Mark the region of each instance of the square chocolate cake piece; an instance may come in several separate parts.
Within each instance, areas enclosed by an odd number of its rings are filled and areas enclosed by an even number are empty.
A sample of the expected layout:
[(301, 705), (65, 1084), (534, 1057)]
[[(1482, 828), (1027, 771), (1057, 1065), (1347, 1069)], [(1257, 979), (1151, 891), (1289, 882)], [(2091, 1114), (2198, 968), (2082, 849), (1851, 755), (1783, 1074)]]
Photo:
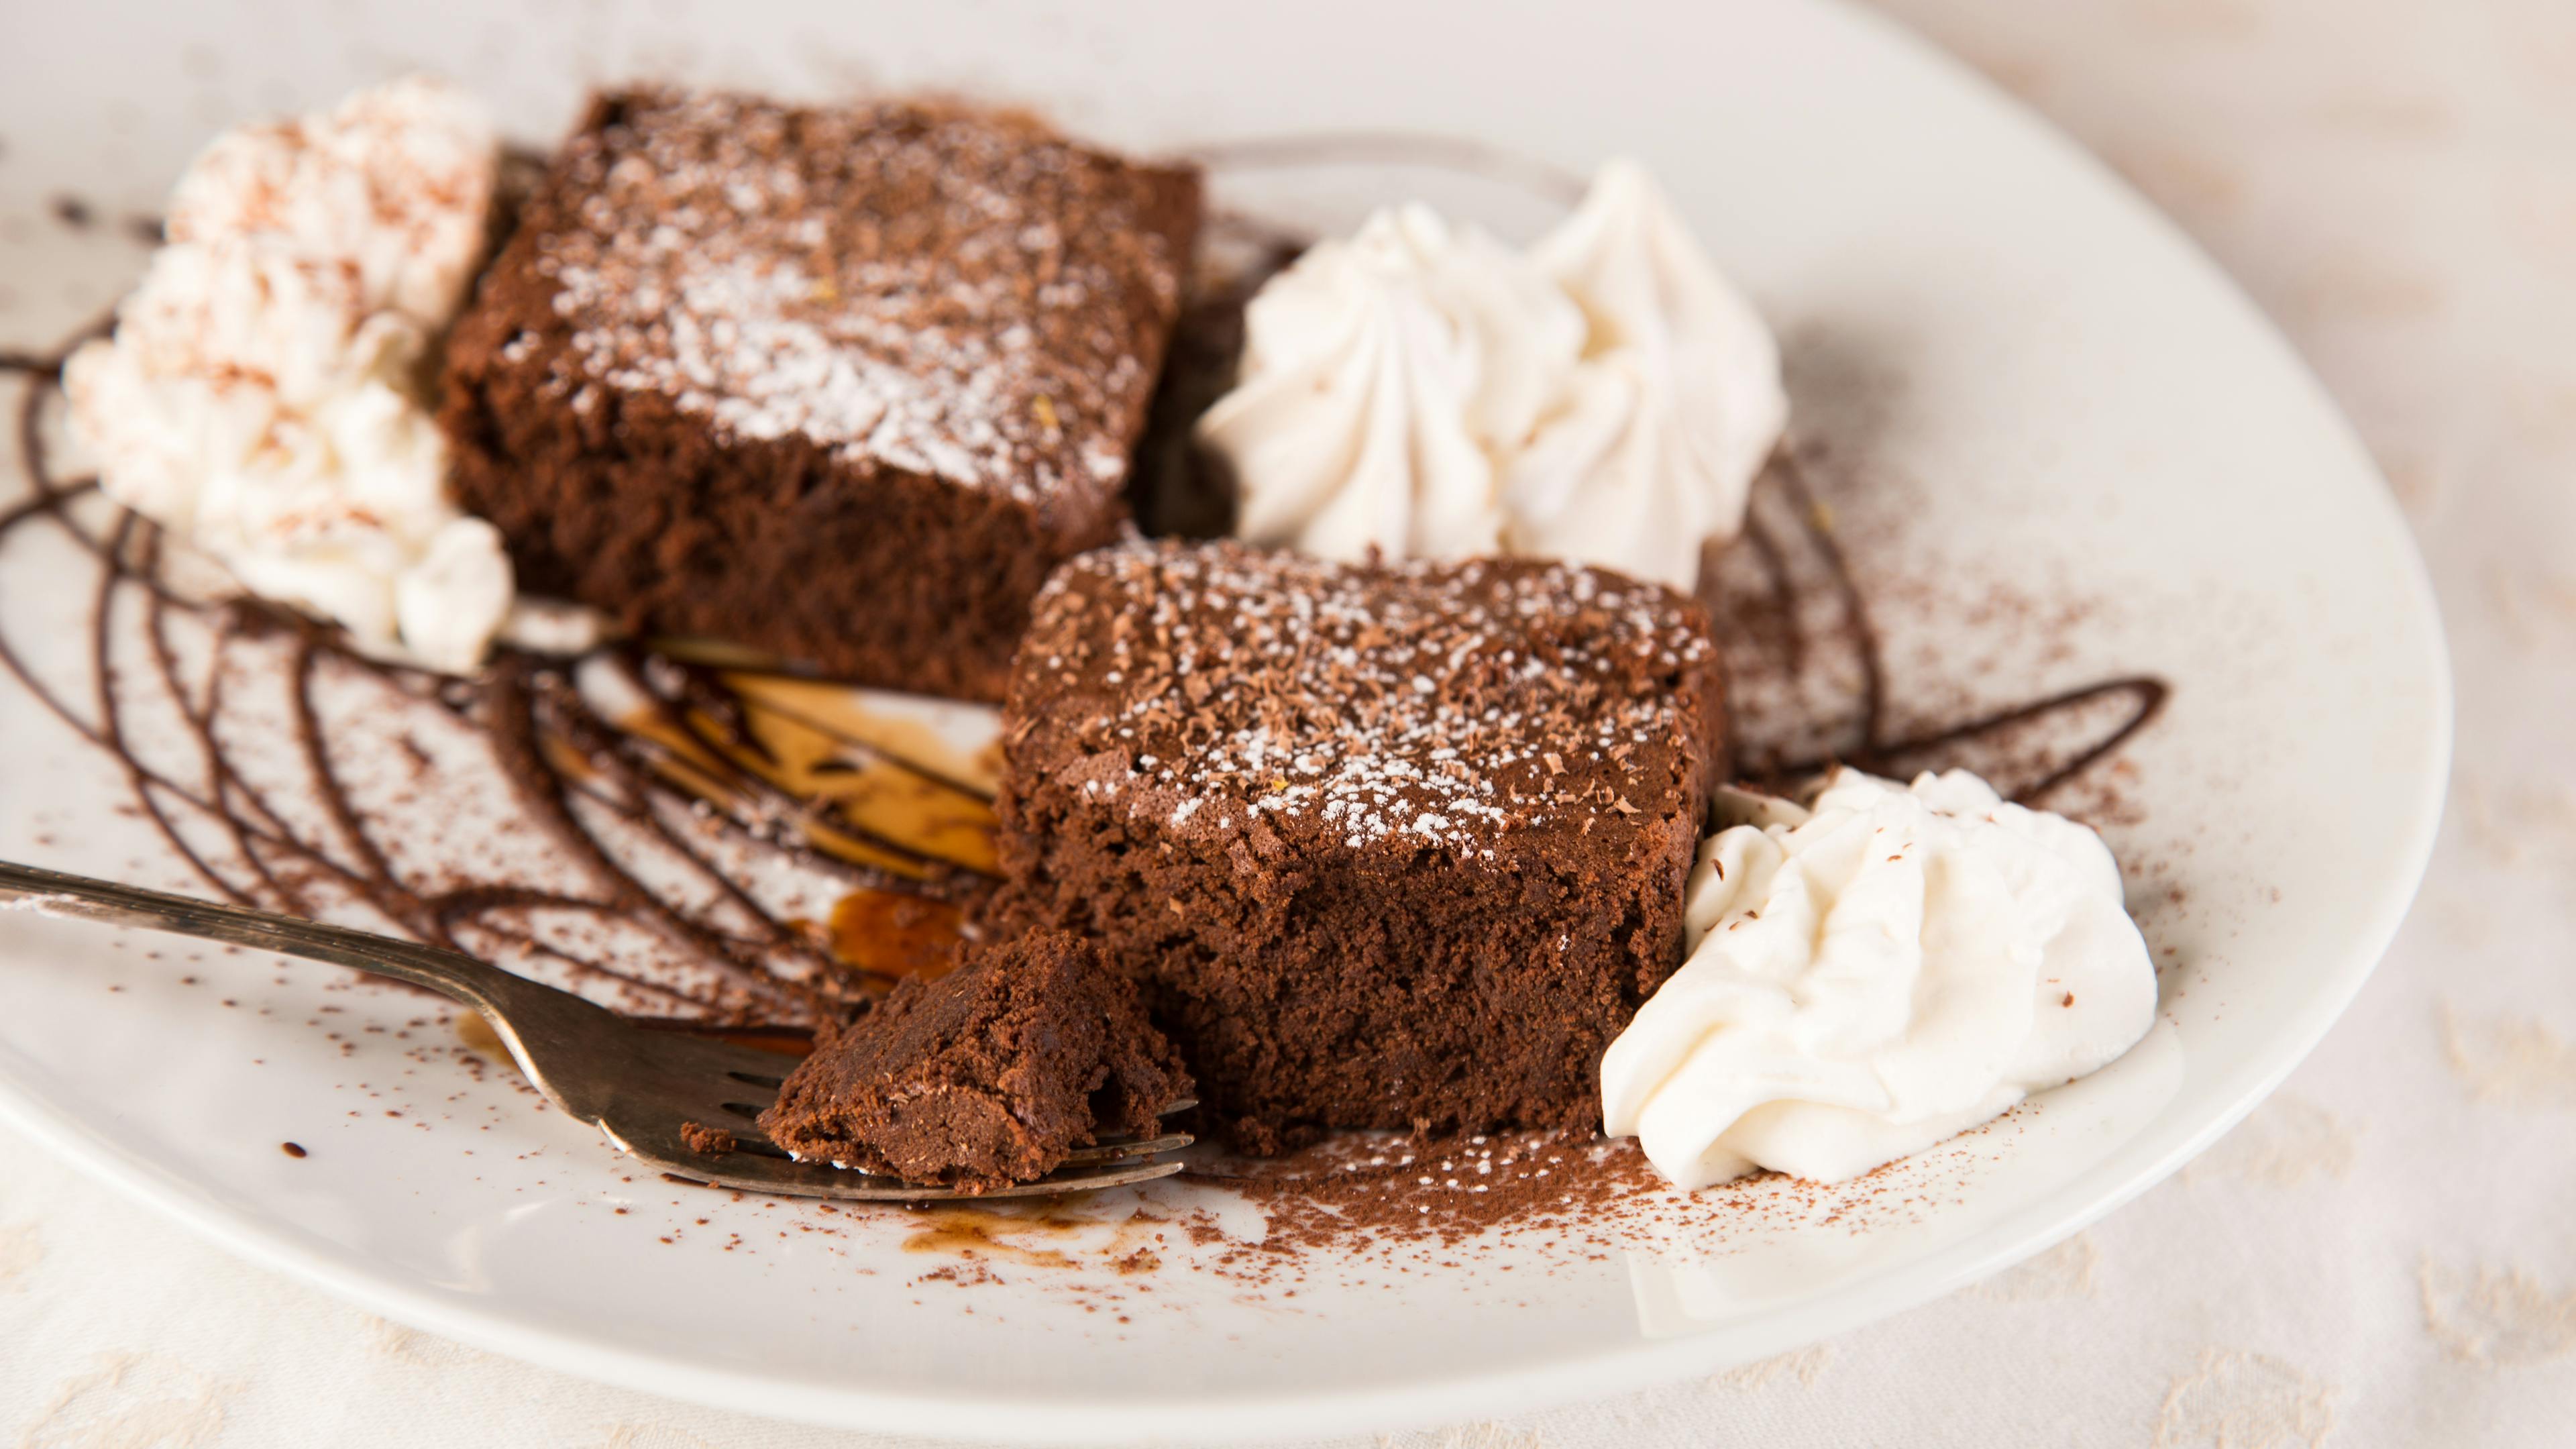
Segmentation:
[(870, 684), (998, 700), (1033, 596), (1057, 562), (1115, 538), (1127, 513), (1124, 489), (1176, 312), (1200, 214), (1196, 172), (1137, 164), (1078, 145), (1021, 116), (918, 103), (799, 108), (725, 94), (640, 91), (599, 98), (531, 198), (449, 343), (443, 414), (462, 505), (501, 528), (525, 590), (594, 604), (633, 630), (721, 638)]
[(1182, 1050), (1214, 1122), (1257, 1151), (1325, 1126), (1466, 1131), (1597, 1122), (1601, 1053), (1680, 960), (1684, 891), (1724, 747), (1721, 664), (1700, 606), (1664, 588), (1586, 567), (1516, 560), (1350, 567), (1238, 545), (1138, 542), (1083, 556), (1060, 571), (1040, 597), (1006, 702), (997, 922), (1085, 933), (1144, 988), (1149, 1009)]

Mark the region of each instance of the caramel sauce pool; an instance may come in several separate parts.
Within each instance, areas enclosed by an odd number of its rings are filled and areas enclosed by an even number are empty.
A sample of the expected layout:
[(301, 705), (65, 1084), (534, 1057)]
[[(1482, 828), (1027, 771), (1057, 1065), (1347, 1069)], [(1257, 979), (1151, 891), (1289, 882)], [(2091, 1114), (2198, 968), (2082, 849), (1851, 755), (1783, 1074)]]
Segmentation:
[(1019, 1216), (981, 1207), (944, 1204), (917, 1210), (927, 1224), (907, 1237), (901, 1246), (906, 1253), (945, 1255), (1014, 1263), (1024, 1266), (1062, 1269), (1076, 1267), (1073, 1257), (1056, 1248), (1030, 1247), (1006, 1240), (1014, 1238), (1066, 1239), (1081, 1231), (1085, 1224), (1039, 1216)]
[(953, 968), (953, 948), (963, 939), (964, 909), (955, 903), (893, 892), (861, 889), (843, 896), (834, 906), (824, 935), (827, 948), (841, 962), (872, 975), (898, 980), (911, 976), (934, 981)]
[[(1065, 1216), (1058, 1200), (1041, 1200), (1034, 1206), (1015, 1210), (955, 1202), (927, 1205), (909, 1210), (924, 1224), (905, 1239), (901, 1247), (907, 1253), (1053, 1269), (1104, 1268), (1123, 1276), (1153, 1273), (1163, 1265), (1155, 1248), (1162, 1245), (1169, 1221), (1146, 1210), (1118, 1223)], [(1063, 1243), (1081, 1236), (1100, 1240), (1071, 1250), (1030, 1244)]]

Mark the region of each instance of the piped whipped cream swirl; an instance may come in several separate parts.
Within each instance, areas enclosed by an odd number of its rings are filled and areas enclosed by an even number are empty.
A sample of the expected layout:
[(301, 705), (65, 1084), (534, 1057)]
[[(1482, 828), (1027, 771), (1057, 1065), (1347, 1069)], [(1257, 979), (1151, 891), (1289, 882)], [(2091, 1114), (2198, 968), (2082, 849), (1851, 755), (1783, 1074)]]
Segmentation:
[(448, 84), (413, 77), (356, 93), (328, 112), (229, 131), (201, 152), (172, 193), (162, 245), (139, 288), (120, 305), (114, 338), (83, 346), (65, 369), (75, 431), (98, 461), (103, 491), (208, 553), (247, 589), (339, 622), (361, 648), (456, 672), (473, 669), (510, 612), (515, 582), (497, 530), (458, 511), (447, 493), (448, 452), (429, 410), (425, 376), (435, 341), (459, 310), (483, 250), (499, 156), (496, 132), (476, 101)]
[(1704, 843), (1686, 899), (1687, 962), (1655, 992), (1603, 1058), (1605, 1129), (1637, 1137), (1653, 1165), (1678, 1185), (1695, 1188), (1764, 1167), (1821, 1182), (1845, 1181), (1996, 1117), (2031, 1093), (2087, 1075), (2122, 1055), (2152, 1026), (2158, 988), (2146, 945), (2124, 907), (2120, 871), (2099, 835), (2073, 821), (2003, 801), (1985, 782), (1963, 771), (1919, 776), (1910, 787), (1845, 769), (1831, 775), (1808, 811), (1784, 805), (1773, 824), (1729, 827)]
[(1499, 552), (1504, 524), (1497, 498), (1495, 460), (1554, 404), (1577, 360), (1585, 324), (1573, 303), (1501, 244), (1474, 228), (1452, 228), (1426, 207), (1410, 206), (1376, 213), (1351, 240), (1319, 242), (1250, 301), (1239, 385), (1203, 415), (1198, 436), (1228, 458), (1242, 487), (1238, 532), (1250, 541), (1355, 562), (1374, 548), (1389, 556), (1463, 557)]
[(1694, 583), (1704, 542), (1740, 534), (1753, 483), (1785, 429), (1788, 408), (1776, 342), (1752, 305), (1718, 272), (1650, 175), (1634, 161), (1605, 166), (1582, 206), (1532, 250), (1531, 262), (1579, 304), (1588, 323), (1585, 355), (1537, 433), (1512, 455), (1505, 472), (1506, 545), (1515, 553), (1548, 554), (1612, 567), (1687, 589)]
[(1787, 412), (1776, 345), (1756, 312), (1717, 271), (1643, 167), (1622, 160), (1604, 168), (1581, 207), (1525, 254), (1415, 205), (1375, 214), (1350, 241), (1323, 241), (1263, 287), (1250, 305), (1238, 385), (1200, 420), (1199, 438), (1229, 461), (1242, 496), (1238, 533), (1249, 540), (1348, 561), (1367, 554), (1456, 558), (1497, 552), (1574, 559), (1689, 589), (1705, 542), (1740, 533), (1750, 485), (1782, 433)]

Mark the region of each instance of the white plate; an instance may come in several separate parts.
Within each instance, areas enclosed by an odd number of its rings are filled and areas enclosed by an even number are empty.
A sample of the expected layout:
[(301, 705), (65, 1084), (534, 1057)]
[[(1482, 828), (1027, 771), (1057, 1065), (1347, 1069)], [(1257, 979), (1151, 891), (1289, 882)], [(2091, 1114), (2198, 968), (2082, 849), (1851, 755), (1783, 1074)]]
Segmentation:
[[(902, 1249), (909, 1227), (629, 1180), (595, 1140), (457, 1061), (420, 1001), (291, 966), (1, 917), (0, 1111), (198, 1231), (403, 1322), (586, 1375), (711, 1403), (851, 1426), (1036, 1440), (1271, 1437), (1500, 1413), (1749, 1361), (1902, 1309), (2026, 1257), (2142, 1191), (2238, 1120), (2315, 1044), (2373, 966), (2409, 901), (2439, 813), (2450, 732), (2447, 672), (2431, 596), (2397, 513), (2351, 434), (2276, 334), (2176, 232), (2082, 155), (1947, 62), (1867, 16), (1808, 0), (1506, 19), (1490, 7), (1312, 0), (1289, 7), (845, 7), (413, 5), (183, 9), (99, 3), (22, 15), (0, 106), (0, 346), (47, 347), (127, 284), (141, 254), (106, 230), (72, 231), (48, 215), (57, 192), (147, 211), (205, 130), (249, 111), (317, 102), (396, 66), (431, 65), (470, 80), (527, 136), (559, 131), (587, 79), (651, 72), (805, 92), (862, 78), (1022, 97), (1107, 140), (1150, 146), (1317, 130), (1446, 131), (1580, 169), (1618, 150), (1647, 158), (1785, 335), (1803, 435), (1825, 443), (1858, 558), (1961, 586), (1880, 603), (1908, 638), (1964, 619), (1991, 582), (2041, 604), (2090, 603), (2082, 629), (2040, 637), (2019, 612), (1985, 613), (1950, 673), (1983, 699), (2140, 668), (2176, 685), (2170, 711), (2126, 753), (2108, 830), (2167, 978), (2159, 1031), (2116, 1069), (1905, 1169), (1917, 1205), (1824, 1224), (1817, 1212), (1711, 1213), (1655, 1250), (1585, 1259), (1537, 1246), (1320, 1268), (1296, 1298), (1242, 1291), (1176, 1243), (1144, 1279), (1104, 1277), (1104, 1228), (1060, 1271), (1005, 1260), (980, 1288), (915, 1281), (944, 1260)], [(115, 773), (11, 688), (0, 696), (0, 855), (160, 884), (183, 880), (147, 831), (96, 804), (123, 794)], [(68, 558), (32, 547), (0, 557), (0, 606), (22, 620), (70, 610)], [(1270, 203), (1344, 220), (1397, 184), (1379, 171), (1266, 179)], [(1440, 198), (1526, 232), (1530, 206), (1444, 182)], [(1937, 669), (1900, 668), (1898, 699)]]

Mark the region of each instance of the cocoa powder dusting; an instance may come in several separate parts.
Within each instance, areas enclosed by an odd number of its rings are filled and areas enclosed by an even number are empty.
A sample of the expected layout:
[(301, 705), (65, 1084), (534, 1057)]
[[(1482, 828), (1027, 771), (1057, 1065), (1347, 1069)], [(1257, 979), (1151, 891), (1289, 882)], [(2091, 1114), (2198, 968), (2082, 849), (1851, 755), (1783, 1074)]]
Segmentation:
[(1453, 1246), (1493, 1229), (1545, 1233), (1603, 1219), (1606, 1208), (1665, 1188), (1634, 1142), (1575, 1132), (1508, 1132), (1444, 1139), (1414, 1139), (1386, 1133), (1340, 1133), (1287, 1157), (1226, 1165), (1223, 1173), (1195, 1172), (1183, 1176), (1236, 1190), (1269, 1214), (1269, 1248), (1327, 1248), (1361, 1240), (1403, 1242), (1427, 1241)]

